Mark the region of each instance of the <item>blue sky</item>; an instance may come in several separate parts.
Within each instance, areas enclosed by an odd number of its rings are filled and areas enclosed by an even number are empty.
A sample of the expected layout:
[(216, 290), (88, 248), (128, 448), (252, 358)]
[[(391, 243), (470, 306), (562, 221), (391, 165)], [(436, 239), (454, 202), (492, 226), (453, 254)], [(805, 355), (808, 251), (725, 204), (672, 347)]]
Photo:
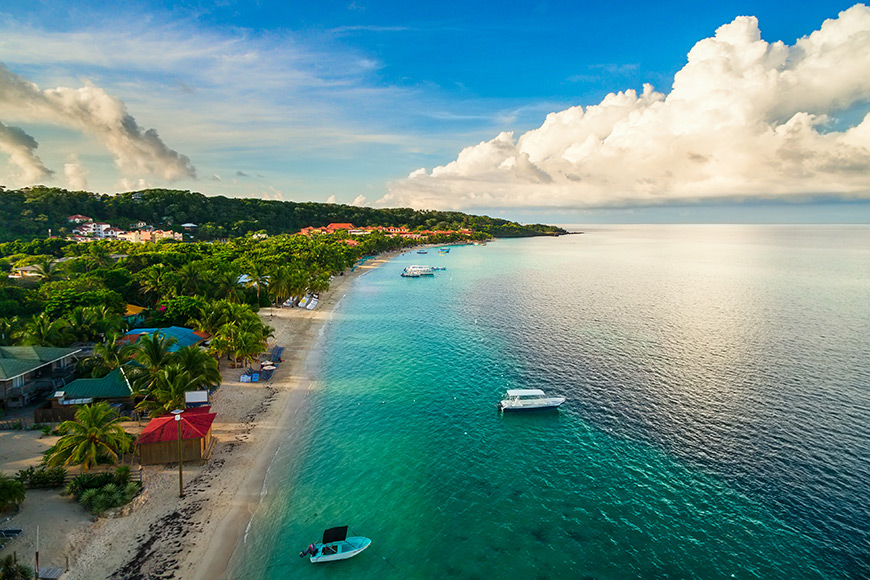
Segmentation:
[[(573, 223), (604, 221), (870, 221), (868, 172), (861, 177), (870, 145), (860, 126), (870, 102), (868, 86), (836, 77), (825, 83), (839, 92), (816, 99), (795, 99), (794, 94), (823, 89), (781, 88), (796, 78), (817, 79), (793, 64), (801, 59), (824, 71), (832, 36), (842, 52), (860, 55), (842, 69), (865, 70), (866, 15), (848, 2), (816, 2), (795, 8), (794, 2), (660, 2), (463, 2), (459, 3), (353, 2), (26, 2), (11, 0), (0, 6), (0, 74), (0, 184), (19, 186), (35, 182), (109, 192), (153, 186), (189, 189), (211, 194), (385, 206), (408, 205), (494, 214), (522, 220)], [(673, 101), (721, 102), (720, 108), (740, 112), (748, 105), (722, 87), (714, 96), (700, 94), (706, 66), (723, 59), (743, 63), (747, 54), (784, 80), (760, 87), (756, 70), (748, 66), (730, 83), (754, 94), (754, 102), (775, 102), (731, 122), (763, 126), (754, 133), (736, 131), (729, 142), (743, 150), (773, 134), (802, 132), (800, 148), (783, 138), (750, 155), (765, 160), (764, 169), (722, 153), (729, 143), (711, 143), (709, 105), (662, 111)], [(624, 139), (620, 129), (640, 116), (648, 121), (628, 128), (707, 165), (703, 175), (670, 158), (654, 159)], [(618, 104), (625, 118), (610, 119), (606, 132), (590, 113), (612, 93), (634, 90)], [(649, 132), (666, 119), (690, 117), (703, 108), (705, 127), (668, 127), (665, 137)], [(823, 44), (796, 47), (796, 42), (838, 17), (843, 24)], [(754, 16), (768, 54), (760, 58), (751, 23), (742, 20), (713, 40), (716, 30), (741, 16)], [(705, 38), (713, 44), (697, 52), (699, 65), (687, 71), (687, 54)], [(626, 159), (615, 164), (609, 145), (617, 142)], [(671, 89), (678, 72), (684, 79), (682, 92)], [(587, 143), (590, 133), (600, 138), (600, 149)], [(733, 163), (738, 179), (722, 179)], [(560, 113), (548, 127), (541, 128), (549, 113)], [(778, 40), (792, 50), (786, 55), (773, 44)], [(589, 108), (585, 117), (571, 107)]]

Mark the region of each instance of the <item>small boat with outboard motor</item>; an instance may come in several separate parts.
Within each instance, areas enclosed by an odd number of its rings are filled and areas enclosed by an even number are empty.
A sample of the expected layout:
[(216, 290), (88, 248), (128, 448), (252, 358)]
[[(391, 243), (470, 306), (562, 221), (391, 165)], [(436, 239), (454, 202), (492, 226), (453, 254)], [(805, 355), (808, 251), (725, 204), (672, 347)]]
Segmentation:
[(506, 391), (505, 397), (498, 405), (500, 410), (505, 411), (532, 410), (538, 410), (556, 408), (565, 402), (566, 398), (561, 396), (549, 397), (542, 390), (536, 389), (512, 389)]
[(322, 542), (309, 544), (308, 548), (299, 554), (301, 558), (309, 554), (311, 563), (334, 561), (347, 559), (357, 555), (369, 547), (372, 539), (356, 536), (347, 537), (348, 526), (340, 526), (324, 530)]

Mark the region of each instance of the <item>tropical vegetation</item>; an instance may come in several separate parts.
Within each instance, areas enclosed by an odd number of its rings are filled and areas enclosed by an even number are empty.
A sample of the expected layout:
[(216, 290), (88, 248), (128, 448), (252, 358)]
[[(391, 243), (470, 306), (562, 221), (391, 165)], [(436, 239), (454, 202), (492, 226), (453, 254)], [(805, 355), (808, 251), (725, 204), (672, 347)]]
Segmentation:
[(0, 473), (0, 512), (4, 512), (10, 509), (18, 507), (25, 500), (25, 487), (21, 482), (7, 475)]
[(120, 416), (108, 403), (100, 402), (80, 406), (76, 412), (74, 420), (63, 421), (57, 429), (61, 436), (57, 443), (47, 452), (46, 463), (49, 467), (79, 465), (83, 472), (100, 463), (113, 463), (118, 461), (119, 456), (132, 448), (133, 438), (125, 432), (119, 423), (128, 418)]
[(140, 482), (131, 481), (129, 466), (121, 466), (116, 469), (114, 473), (84, 474), (75, 477), (66, 486), (64, 493), (72, 496), (81, 504), (95, 515), (99, 515), (107, 510), (125, 505), (138, 495), (142, 487)]
[(199, 225), (194, 235), (199, 241), (244, 236), (252, 232), (264, 231), (269, 236), (296, 232), (307, 226), (321, 227), (331, 223), (352, 223), (357, 226), (403, 226), (409, 229), (454, 230), (466, 228), (496, 237), (517, 237), (565, 233), (560, 228), (540, 224), (522, 225), (508, 220), (454, 212), (419, 210), (407, 208), (377, 209), (340, 204), (287, 202), (270, 200), (229, 198), (179, 190), (155, 189), (109, 195), (40, 186), (19, 190), (0, 191), (0, 221), (10, 224), (0, 234), (0, 241), (44, 238), (50, 228), (55, 235), (67, 233), (71, 226), (66, 220), (69, 215), (80, 214), (126, 229), (141, 221), (181, 231), (180, 224), (191, 222)]
[(7, 555), (0, 560), (0, 580), (30, 580), (34, 578), (34, 572), (30, 567), (17, 561), (17, 557), (15, 553)]

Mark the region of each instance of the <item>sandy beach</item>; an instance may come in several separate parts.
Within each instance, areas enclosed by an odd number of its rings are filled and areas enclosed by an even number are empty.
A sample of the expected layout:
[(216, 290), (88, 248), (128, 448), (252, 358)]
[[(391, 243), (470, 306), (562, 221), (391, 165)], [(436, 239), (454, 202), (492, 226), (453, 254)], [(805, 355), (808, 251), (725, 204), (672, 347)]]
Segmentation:
[[(40, 566), (70, 567), (63, 578), (71, 580), (177, 578), (187, 580), (215, 580), (224, 578), (231, 560), (259, 502), (266, 473), (280, 442), (295, 428), (293, 419), (315, 383), (306, 363), (324, 323), (332, 318), (349, 282), (401, 252), (396, 252), (368, 261), (351, 272), (334, 278), (329, 291), (322, 294), (318, 307), (313, 311), (297, 308), (263, 308), (259, 316), (276, 330), (270, 344), (285, 347), (283, 359), (271, 381), (260, 383), (239, 383), (240, 370), (222, 366), (223, 383), (211, 402), (217, 415), (212, 432), (218, 442), (205, 465), (184, 464), (184, 498), (178, 498), (178, 466), (148, 466), (143, 469), (144, 491), (123, 513), (95, 520), (71, 500), (58, 495), (57, 490), (29, 491), (21, 511), (3, 526), (27, 528), (25, 533), (10, 546), (26, 564), (32, 565), (35, 548), (35, 526), (40, 525)], [(9, 473), (21, 468), (21, 457), (4, 457), (2, 451), (12, 447), (0, 440), (0, 468)], [(53, 444), (55, 438), (39, 438), (37, 432), (26, 433), (30, 447), (20, 453), (34, 455), (33, 450)]]

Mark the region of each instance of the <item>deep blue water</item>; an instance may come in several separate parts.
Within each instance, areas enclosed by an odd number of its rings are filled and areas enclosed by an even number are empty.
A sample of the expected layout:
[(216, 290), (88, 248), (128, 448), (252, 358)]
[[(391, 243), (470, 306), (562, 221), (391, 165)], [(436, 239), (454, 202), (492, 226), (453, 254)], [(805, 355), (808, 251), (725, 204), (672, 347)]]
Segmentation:
[[(409, 253), (354, 281), (319, 343), (321, 387), (308, 396), (297, 433), (280, 449), (268, 476), (266, 495), (229, 578), (450, 578), (662, 578), (865, 579), (870, 570), (870, 227), (726, 226), (596, 226), (583, 235), (493, 242), (484, 247), (454, 247), (449, 255)], [(295, 555), (326, 528), (342, 524), (374, 540), (370, 550), (346, 562), (313, 566)], [(540, 388), (569, 398), (559, 412), (500, 416), (495, 406), (505, 388)], [(448, 266), (433, 278), (402, 279), (400, 270), (412, 262)]]

